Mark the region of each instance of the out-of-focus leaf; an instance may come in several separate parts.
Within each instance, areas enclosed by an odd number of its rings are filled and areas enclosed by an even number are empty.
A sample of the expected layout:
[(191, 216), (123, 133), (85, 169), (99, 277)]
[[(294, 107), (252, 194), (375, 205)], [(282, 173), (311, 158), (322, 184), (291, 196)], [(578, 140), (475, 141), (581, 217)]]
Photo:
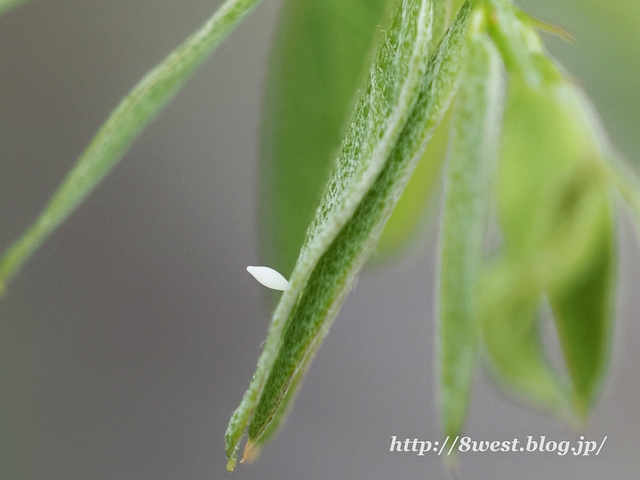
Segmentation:
[(540, 89), (527, 87), (515, 80), (510, 96), (511, 104), (505, 120), (505, 131), (501, 203), (506, 244), (531, 276), (528, 281), (537, 285), (549, 294), (572, 387), (574, 411), (582, 418), (587, 414), (607, 363), (613, 281), (613, 225), (604, 175), (603, 146), (595, 122), (591, 121), (582, 96), (574, 85), (564, 79), (544, 82)]
[(0, 0), (0, 16), (9, 11), (15, 8), (30, 1), (31, 0)]
[(538, 252), (540, 239), (536, 234), (535, 221), (539, 217), (540, 203), (546, 189), (552, 190), (549, 180), (555, 180), (561, 171), (568, 168), (563, 161), (556, 161), (555, 154), (563, 155), (565, 146), (550, 138), (561, 126), (556, 114), (554, 101), (537, 89), (544, 83), (546, 77), (558, 78), (546, 68), (538, 68), (537, 59), (545, 60), (537, 34), (521, 22), (514, 6), (508, 0), (491, 0), (486, 6), (491, 9), (487, 14), (488, 29), (504, 61), (509, 78), (501, 138), (498, 173), (498, 210), (503, 237), (502, 252), (483, 275), (481, 294), (481, 318), (483, 342), (489, 363), (498, 380), (509, 390), (520, 395), (527, 401), (554, 412), (563, 411), (568, 403), (566, 393), (546, 358), (538, 332), (537, 310), (543, 291), (533, 265), (533, 255)]
[(572, 73), (578, 77), (601, 112), (618, 148), (622, 150), (630, 161), (637, 165), (640, 160), (640, 138), (637, 134), (637, 126), (640, 122), (640, 97), (637, 93), (640, 74), (640, 36), (637, 29), (640, 24), (640, 3), (636, 0), (564, 0), (521, 0), (517, 2), (530, 11), (568, 30), (576, 39), (575, 43), (568, 45), (564, 42), (552, 41), (550, 47), (554, 55), (571, 68)]
[(282, 8), (274, 47), (271, 56), (263, 120), (260, 206), (261, 210), (262, 246), (267, 263), (288, 275), (293, 268), (324, 187), (329, 177), (331, 166), (341, 141), (344, 127), (351, 113), (356, 92), (365, 78), (366, 70), (370, 62), (372, 49), (380, 39), (380, 22), (396, 0), (286, 0)]
[(494, 265), (483, 275), (482, 288), (481, 322), (484, 348), (492, 371), (505, 389), (518, 395), (531, 404), (555, 413), (565, 412), (569, 405), (568, 392), (548, 361), (538, 332), (537, 311), (541, 295), (541, 291), (537, 285), (525, 283), (529, 277), (525, 272), (524, 278), (512, 265), (503, 260)]
[(611, 176), (610, 149), (595, 112), (578, 88), (567, 82), (567, 102), (562, 106), (570, 110), (566, 113), (572, 115), (572, 123), (586, 131), (597, 150), (598, 156), (593, 158), (589, 149), (576, 154), (582, 156), (564, 184), (558, 187), (559, 195), (551, 209), (549, 232), (545, 250), (539, 257), (539, 262), (554, 263), (563, 273), (547, 282), (547, 290), (553, 311), (572, 387), (573, 408), (578, 417), (584, 419), (593, 403), (608, 363), (612, 322), (615, 279), (615, 228), (610, 198)]
[(357, 106), (334, 171), (291, 278), (291, 288), (284, 293), (274, 314), (269, 334), (250, 387), (232, 418), (227, 433), (227, 452), (230, 468), (234, 467), (238, 444), (250, 417), (249, 438), (245, 451), (250, 453), (262, 444), (263, 435), (273, 435), (273, 419), (283, 420), (281, 413), (287, 406), (292, 385), (301, 383), (297, 373), (307, 368), (319, 344), (325, 336), (359, 270), (375, 245), (384, 225), (425, 148), (427, 140), (446, 109), (455, 91), (469, 8), (463, 9), (434, 57), (428, 62), (431, 16), (429, 1), (403, 0), (396, 11), (382, 47), (371, 69), (368, 85)]
[[(586, 159), (595, 159), (599, 157), (598, 146), (586, 123), (574, 121), (573, 109), (579, 107), (572, 85), (565, 81), (551, 80), (552, 84), (539, 88), (530, 87), (523, 78), (511, 77), (505, 119), (505, 127), (502, 144), (499, 182), (501, 223), (507, 246), (513, 255), (531, 256), (533, 251), (539, 249), (543, 239), (552, 234), (552, 230), (563, 225), (562, 220), (550, 217), (553, 208), (558, 215), (562, 214), (561, 205), (553, 206), (563, 201), (559, 196), (567, 181), (576, 171), (576, 162)], [(544, 265), (543, 267), (556, 268), (558, 265)]]
[(591, 212), (603, 223), (596, 230), (599, 234), (599, 240), (591, 252), (589, 260), (577, 273), (575, 280), (565, 287), (549, 294), (569, 374), (573, 388), (573, 401), (574, 409), (580, 418), (584, 418), (588, 412), (599, 386), (608, 361), (613, 300), (615, 265), (613, 225), (606, 191), (601, 191), (599, 196), (600, 204), (600, 211)]
[[(505, 322), (485, 336), (487, 348), (494, 359), (511, 348), (500, 336), (518, 328), (522, 336), (536, 351), (526, 379), (530, 385), (539, 372), (548, 372), (537, 337), (527, 325), (535, 325), (535, 318), (528, 312), (525, 317), (516, 311), (529, 311), (538, 304), (541, 295), (547, 295), (551, 303), (571, 384), (574, 411), (583, 418), (587, 413), (601, 379), (607, 359), (611, 310), (613, 259), (613, 226), (608, 195), (608, 146), (594, 113), (584, 96), (543, 53), (539, 38), (524, 16), (519, 23), (513, 15), (514, 11), (504, 0), (493, 0), (502, 16), (494, 25), (495, 39), (508, 60), (507, 68), (511, 76), (506, 108), (500, 160), (499, 205), (501, 224), (504, 236), (504, 251), (485, 287), (488, 305), (495, 304), (494, 297), (514, 306), (512, 323)], [(510, 371), (518, 361), (517, 352), (511, 350), (512, 358), (504, 354), (499, 370), (508, 381), (517, 386)], [(488, 307), (485, 323), (498, 325), (499, 309)], [(540, 388), (528, 393), (541, 399)]]
[(0, 261), (0, 290), (13, 277), (20, 267), (57, 226), (69, 216), (119, 161), (132, 143), (170, 100), (213, 50), (238, 24), (260, 0), (227, 0), (204, 25), (143, 78), (121, 102), (100, 129), (40, 215), (22, 237), (8, 249)]
[(474, 374), (477, 366), (476, 353), (479, 335), (479, 285), (483, 259), (484, 231), (498, 142), (502, 111), (503, 81), (502, 63), (498, 51), (484, 29), (484, 11), (478, 10), (471, 14), (471, 27), (466, 46), (465, 65), (461, 75), (461, 85), (455, 103), (451, 149), (447, 167), (444, 208), (440, 245), (438, 304), (440, 406), (445, 435), (453, 438), (460, 434), (465, 418)]

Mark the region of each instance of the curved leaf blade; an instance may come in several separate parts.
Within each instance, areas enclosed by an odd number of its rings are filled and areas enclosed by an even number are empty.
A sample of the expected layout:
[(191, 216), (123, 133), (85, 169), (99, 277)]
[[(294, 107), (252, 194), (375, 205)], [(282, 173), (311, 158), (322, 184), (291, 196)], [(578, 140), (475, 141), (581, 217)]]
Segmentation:
[(477, 10), (471, 17), (472, 28), (467, 41), (465, 64), (455, 105), (450, 155), (447, 168), (444, 209), (439, 251), (438, 324), (440, 404), (444, 435), (453, 438), (460, 434), (464, 423), (476, 365), (476, 353), (479, 336), (479, 286), (483, 259), (484, 231), (498, 142), (502, 110), (503, 82), (502, 63), (498, 52), (488, 35), (482, 31), (483, 11)]
[[(580, 418), (585, 418), (602, 378), (608, 355), (613, 266), (613, 226), (608, 196), (608, 145), (595, 114), (582, 93), (544, 53), (533, 23), (502, 0), (493, 0), (502, 15), (502, 21), (493, 24), (493, 34), (505, 57), (511, 78), (505, 117), (500, 163), (499, 202), (504, 241), (504, 251), (496, 272), (504, 271), (503, 278), (510, 278), (510, 287), (502, 281), (504, 303), (511, 298), (523, 305), (535, 305), (540, 295), (548, 295), (551, 304), (570, 380), (573, 408)], [(518, 322), (525, 326), (536, 320), (515, 318), (512, 323), (504, 322), (485, 338), (489, 351), (504, 353), (500, 366), (507, 379), (519, 359), (518, 353), (505, 347), (507, 342), (495, 342), (502, 335), (508, 337)], [(539, 340), (532, 329), (521, 327), (522, 337), (539, 354), (529, 355), (530, 365), (519, 370), (519, 376), (509, 379), (513, 385), (525, 378), (530, 386), (546, 369)], [(531, 389), (529, 396), (541, 396), (535, 389)], [(497, 325), (495, 318), (487, 320), (487, 325)], [(487, 290), (501, 290), (494, 285), (488, 285)]]
[[(436, 192), (442, 165), (446, 156), (448, 141), (449, 119), (446, 115), (443, 120), (436, 128), (424, 153), (386, 224), (376, 248), (375, 262), (382, 261), (401, 251), (416, 236), (428, 206)], [(433, 12), (431, 52), (435, 52), (449, 25), (452, 11), (452, 0), (433, 0)]]
[[(230, 468), (235, 464), (235, 454), (245, 426), (252, 415), (246, 451), (262, 443), (262, 435), (273, 430), (270, 426), (274, 418), (280, 422), (282, 409), (287, 407), (288, 392), (299, 371), (306, 368), (315, 350), (326, 334), (351, 284), (374, 245), (384, 224), (425, 147), (429, 134), (441, 118), (456, 88), (459, 60), (468, 15), (468, 7), (461, 14), (439, 51), (429, 64), (428, 74), (419, 76), (420, 85), (416, 85), (413, 101), (400, 108), (412, 108), (402, 124), (402, 129), (394, 145), (385, 145), (385, 138), (370, 130), (362, 131), (363, 121), (369, 109), (364, 106), (377, 103), (380, 99), (370, 97), (371, 88), (361, 100), (364, 104), (358, 109), (337, 164), (333, 180), (326, 192), (325, 201), (318, 210), (314, 227), (309, 230), (307, 242), (301, 253), (291, 281), (292, 289), (283, 295), (273, 318), (269, 334), (254, 377), (243, 401), (232, 417), (227, 434), (227, 453), (230, 458)], [(410, 13), (403, 18), (418, 23), (429, 20), (422, 15), (428, 12), (428, 2), (417, 3), (412, 0), (405, 0), (399, 7), (399, 17), (403, 10)], [(361, 146), (368, 155), (359, 159), (360, 150), (353, 150), (353, 139), (362, 134), (373, 144)], [(378, 169), (376, 156), (369, 153), (382, 153), (380, 149), (387, 152), (378, 175), (367, 175), (361, 170)], [(415, 41), (420, 52), (415, 61), (426, 64), (425, 42)], [(357, 202), (353, 211), (349, 212), (351, 201), (336, 202), (344, 196)], [(405, 27), (398, 25), (396, 16), (396, 27), (389, 30), (394, 36)], [(387, 49), (397, 41), (383, 43)], [(354, 166), (346, 176), (345, 166)], [(392, 109), (388, 119), (397, 118)], [(359, 169), (354, 161), (365, 162)], [(371, 183), (366, 185), (363, 179), (368, 177)], [(405, 49), (409, 42), (399, 42)], [(379, 70), (375, 64), (371, 71)]]
[[(290, 315), (319, 260), (351, 216), (381, 170), (407, 117), (407, 109), (413, 105), (417, 85), (426, 68), (427, 47), (430, 36), (431, 14), (427, 0), (402, 0), (397, 6), (381, 47), (370, 69), (366, 88), (362, 93), (354, 112), (352, 122), (337, 159), (333, 175), (326, 189), (326, 194), (307, 235), (307, 239), (290, 280), (291, 288), (283, 294), (273, 317), (268, 336), (255, 373), (238, 409), (233, 413), (226, 435), (226, 447), (229, 471), (235, 467), (238, 447), (249, 419), (252, 415), (277, 356), (284, 328)], [(286, 389), (273, 400), (279, 404), (286, 393)], [(260, 430), (265, 431), (268, 422), (264, 421)], [(269, 407), (269, 416), (275, 415), (274, 409)]]
[(344, 126), (354, 106), (353, 99), (365, 76), (373, 48), (380, 40), (379, 24), (396, 0), (287, 0), (282, 7), (277, 35), (271, 55), (262, 127), (260, 204), (261, 214), (261, 244), (266, 263), (289, 275), (292, 270), (325, 185), (328, 180), (335, 153), (339, 148)]
[(451, 120), (451, 109), (449, 109), (434, 131), (425, 151), (391, 215), (384, 229), (376, 248), (376, 254), (370, 259), (370, 264), (377, 265), (391, 259), (410, 245), (412, 241), (420, 239), (424, 230), (423, 225), (431, 222), (431, 205), (435, 206), (439, 188), (442, 169), (447, 153)]
[(529, 275), (518, 272), (516, 267), (505, 262), (500, 262), (484, 272), (482, 284), (482, 303), (481, 310), (482, 342), (490, 368), (497, 380), (506, 390), (518, 395), (527, 402), (556, 414), (561, 414), (568, 410), (568, 393), (565, 386), (548, 361), (538, 330), (537, 311), (541, 293), (537, 286), (527, 283)]
[(228, 35), (260, 0), (227, 0), (205, 24), (162, 62), (148, 73), (120, 103), (97, 133), (40, 215), (21, 238), (8, 249), (0, 261), (0, 290), (17, 272), (21, 266), (50, 234), (72, 213), (119, 161), (134, 141), (222, 40)]
[[(284, 272), (292, 270), (323, 189), (328, 179), (334, 155), (338, 149), (344, 124), (351, 113), (353, 99), (364, 73), (369, 50), (379, 42), (378, 24), (384, 13), (389, 11), (395, 0), (313, 0), (302, 2), (290, 0), (283, 6), (279, 30), (272, 56), (263, 126), (261, 190), (260, 194), (262, 249), (267, 263)], [(413, 235), (423, 216), (428, 200), (439, 175), (439, 167), (444, 157), (443, 149), (433, 141), (394, 211), (377, 247), (377, 259), (397, 251)], [(449, 25), (451, 11), (451, 0), (434, 0), (432, 53)]]
[(602, 191), (598, 198), (601, 202), (595, 213), (602, 223), (596, 226), (599, 238), (590, 255), (589, 261), (577, 273), (575, 280), (563, 288), (549, 294), (550, 300), (573, 389), (573, 406), (579, 418), (585, 418), (593, 402), (608, 363), (614, 298), (615, 266), (614, 227), (606, 191)]
[[(287, 323), (279, 353), (262, 393), (249, 429), (249, 439), (262, 444), (261, 429), (266, 421), (268, 425), (281, 408), (287, 406), (281, 400), (288, 390), (288, 379), (294, 377), (300, 369), (306, 369), (313, 353), (326, 334), (349, 288), (376, 242), (398, 198), (420, 158), (432, 131), (440, 120), (455, 90), (468, 12), (466, 9), (460, 16), (451, 33), (436, 56), (432, 58), (415, 106), (384, 168), (348, 223), (341, 230), (313, 270), (306, 286)], [(305, 325), (313, 328), (304, 329)]]

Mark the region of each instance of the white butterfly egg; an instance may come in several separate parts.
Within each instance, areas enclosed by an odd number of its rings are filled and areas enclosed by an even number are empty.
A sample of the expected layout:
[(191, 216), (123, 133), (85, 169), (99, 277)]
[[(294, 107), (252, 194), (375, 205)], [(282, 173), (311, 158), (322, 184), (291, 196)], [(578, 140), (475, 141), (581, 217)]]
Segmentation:
[(258, 282), (267, 287), (276, 290), (287, 291), (291, 285), (289, 283), (280, 273), (273, 269), (265, 266), (248, 266), (247, 270)]

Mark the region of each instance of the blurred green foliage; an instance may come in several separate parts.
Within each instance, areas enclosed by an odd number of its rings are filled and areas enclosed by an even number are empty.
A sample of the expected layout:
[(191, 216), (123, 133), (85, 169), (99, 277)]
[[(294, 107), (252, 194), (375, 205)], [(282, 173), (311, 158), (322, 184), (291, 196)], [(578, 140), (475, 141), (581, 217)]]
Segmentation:
[(640, 3), (636, 0), (520, 0), (516, 3), (540, 19), (563, 28), (575, 38), (575, 42), (569, 42), (553, 36), (546, 36), (545, 40), (551, 53), (563, 63), (572, 76), (580, 82), (597, 108), (615, 145), (630, 162), (640, 165), (640, 136), (637, 129), (640, 124), (640, 96), (638, 92), (640, 81)]
[[(271, 61), (264, 114), (260, 204), (261, 214), (262, 250), (264, 261), (287, 274), (291, 272), (307, 229), (325, 185), (367, 63), (379, 37), (379, 25), (393, 0), (317, 0), (305, 1), (285, 0)], [(587, 91), (601, 111), (614, 141), (627, 157), (640, 158), (640, 139), (636, 127), (640, 122), (640, 96), (636, 94), (640, 72), (640, 36), (636, 33), (640, 22), (640, 3), (633, 0), (614, 0), (605, 3), (595, 0), (522, 0), (521, 6), (542, 19), (567, 30), (577, 40), (574, 44), (552, 36), (548, 39), (549, 47), (585, 85)], [(397, 251), (415, 236), (416, 229), (424, 220), (426, 206), (437, 185), (448, 139), (448, 128), (444, 124), (437, 131), (424, 156), (437, 160), (420, 163), (388, 223), (377, 247), (377, 260)], [(453, 2), (453, 11), (457, 11), (463, 2), (457, 0)]]

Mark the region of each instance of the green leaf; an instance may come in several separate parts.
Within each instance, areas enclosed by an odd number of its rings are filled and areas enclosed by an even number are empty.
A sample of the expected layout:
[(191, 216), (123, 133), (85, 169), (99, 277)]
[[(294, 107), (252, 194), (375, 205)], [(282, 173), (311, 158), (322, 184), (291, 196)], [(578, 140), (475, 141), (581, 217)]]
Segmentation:
[(640, 122), (640, 97), (637, 93), (640, 74), (640, 37), (637, 32), (640, 21), (640, 3), (636, 0), (611, 0), (604, 2), (600, 0), (520, 0), (518, 4), (530, 11), (542, 14), (556, 24), (567, 28), (577, 41), (569, 46), (563, 42), (549, 42), (553, 54), (571, 67), (573, 75), (577, 75), (598, 106), (617, 145), (626, 155), (629, 162), (637, 164), (640, 157), (640, 137), (637, 133), (637, 126)]
[[(446, 156), (449, 127), (449, 117), (445, 118), (436, 129), (430, 141), (409, 182), (404, 190), (385, 227), (376, 248), (376, 261), (379, 262), (400, 251), (402, 247), (408, 244), (410, 239), (415, 237), (425, 213), (429, 200), (433, 198), (440, 175), (442, 165)], [(452, 10), (452, 0), (433, 0), (432, 42), (430, 52), (434, 52), (449, 26)]]
[[(364, 79), (371, 49), (380, 39), (379, 21), (397, 0), (287, 0), (283, 6), (275, 46), (272, 53), (263, 124), (260, 199), (262, 248), (266, 263), (287, 274), (292, 270), (326, 182), (348, 118), (351, 114), (356, 91)], [(396, 251), (411, 237), (424, 215), (425, 208), (438, 178), (444, 154), (443, 142), (438, 140), (446, 134), (438, 132), (394, 211), (377, 247), (378, 259)], [(433, 39), (441, 39), (450, 21), (451, 0), (435, 0), (433, 4)], [(432, 53), (439, 42), (434, 41), (430, 44)]]
[(261, 164), (261, 188), (260, 195), (262, 246), (267, 263), (288, 276), (293, 268), (324, 187), (328, 179), (335, 154), (339, 147), (345, 125), (352, 112), (356, 91), (363, 81), (371, 60), (372, 48), (381, 39), (379, 23), (397, 0), (287, 0), (282, 7), (275, 43), (271, 56), (263, 121)]
[[(554, 99), (548, 98), (548, 91), (541, 87), (545, 72), (535, 68), (536, 59), (544, 58), (535, 33), (528, 35), (529, 31), (519, 20), (511, 4), (501, 0), (492, 0), (488, 16), (490, 33), (497, 45), (510, 75), (501, 138), (498, 175), (498, 207), (504, 243), (500, 256), (483, 275), (481, 309), (483, 342), (490, 366), (497, 378), (508, 390), (520, 395), (530, 402), (554, 412), (564, 411), (568, 402), (566, 392), (548, 361), (538, 333), (537, 311), (544, 289), (536, 274), (534, 256), (539, 250), (541, 241), (536, 228), (536, 218), (546, 219), (546, 211), (540, 207), (546, 193), (553, 190), (559, 170), (567, 167), (556, 159), (556, 155), (567, 158), (563, 145), (555, 141), (553, 134), (564, 126), (557, 113), (558, 107)], [(578, 149), (579, 140), (571, 145)], [(543, 267), (555, 267), (544, 263)]]
[[(317, 302), (327, 296), (346, 291), (345, 278), (333, 279), (341, 281), (313, 287), (309, 285), (313, 271), (321, 275), (322, 271), (315, 266), (352, 215), (381, 171), (415, 101), (417, 87), (426, 67), (426, 63), (431, 17), (428, 3), (405, 0), (398, 5), (376, 60), (370, 69), (368, 83), (356, 107), (351, 126), (339, 155), (333, 177), (327, 189), (326, 197), (319, 210), (290, 281), (292, 287), (284, 293), (274, 315), (265, 346), (250, 386), (241, 404), (232, 417), (227, 434), (228, 469), (234, 468), (239, 443), (276, 360), (286, 325), (296, 325), (288, 319), (297, 304), (302, 303), (301, 292), (318, 290), (325, 295), (306, 295), (306, 301)], [(270, 397), (275, 407), (270, 408), (266, 419), (262, 419), (260, 430), (264, 431), (287, 393), (288, 384)], [(321, 311), (297, 309), (298, 315), (305, 313), (312, 316), (314, 325), (330, 315), (331, 303)], [(306, 335), (317, 336), (315, 326), (307, 319), (304, 324), (297, 323)], [(288, 349), (312, 350), (310, 342), (297, 341), (293, 347), (288, 345)], [(295, 371), (283, 371), (286, 384), (294, 377)], [(300, 363), (302, 359), (288, 354), (289, 360)]]
[(11, 10), (20, 6), (30, 1), (31, 0), (0, 0), (0, 16)]
[[(285, 330), (280, 351), (261, 396), (249, 429), (249, 437), (259, 444), (263, 443), (261, 429), (264, 422), (271, 423), (271, 408), (281, 409), (285, 403), (280, 403), (282, 386), (287, 389), (289, 372), (308, 367), (310, 352), (315, 350), (328, 331), (329, 326), (359, 269), (374, 246), (382, 228), (419, 158), (428, 137), (442, 115), (451, 97), (458, 67), (461, 44), (461, 27), (466, 24), (466, 10), (451, 37), (437, 57), (432, 61), (417, 102), (383, 170), (351, 218), (325, 252), (312, 272), (304, 291), (289, 319), (289, 327)], [(314, 327), (304, 331), (304, 324)]]
[(573, 407), (580, 419), (587, 416), (602, 379), (609, 356), (611, 321), (613, 309), (615, 274), (614, 227), (606, 191), (602, 189), (594, 195), (598, 203), (590, 212), (602, 223), (593, 229), (599, 236), (598, 241), (590, 253), (588, 261), (583, 264), (574, 281), (559, 290), (550, 292), (549, 296), (573, 389)]
[(376, 255), (371, 258), (370, 263), (377, 265), (392, 259), (413, 241), (422, 239), (425, 228), (420, 228), (421, 224), (431, 224), (431, 211), (424, 215), (431, 205), (435, 207), (442, 167), (446, 157), (449, 142), (451, 122), (451, 109), (449, 109), (440, 123), (436, 128), (428, 144), (426, 149), (390, 217), (386, 224), (380, 239), (376, 247)]
[(455, 104), (451, 150), (447, 168), (447, 180), (440, 245), (438, 303), (439, 347), (440, 405), (445, 435), (453, 438), (460, 434), (463, 426), (477, 362), (476, 353), (480, 330), (478, 309), (479, 295), (478, 287), (483, 263), (483, 245), (484, 231), (501, 121), (503, 87), (501, 58), (489, 36), (483, 31), (484, 23), (483, 10), (476, 10), (471, 17), (471, 30), (468, 38), (465, 67), (461, 76), (461, 84)]
[(606, 176), (601, 137), (578, 89), (568, 81), (561, 79), (543, 83), (539, 88), (526, 88), (516, 93), (523, 85), (514, 80), (513, 100), (505, 124), (505, 135), (501, 206), (506, 245), (530, 273), (537, 285), (548, 293), (554, 313), (561, 344), (572, 385), (574, 410), (581, 418), (587, 414), (607, 364), (613, 280), (613, 226), (606, 187)]
[[(615, 279), (615, 227), (610, 199), (611, 163), (607, 163), (610, 148), (594, 111), (581, 91), (574, 85), (567, 83), (565, 107), (570, 109), (572, 126), (582, 128), (591, 140), (577, 155), (577, 165), (557, 188), (557, 194), (549, 196), (544, 208), (548, 211), (548, 226), (539, 228), (547, 242), (537, 258), (536, 262), (554, 265), (555, 277), (549, 277), (551, 270), (540, 277), (544, 279), (555, 319), (572, 388), (573, 407), (579, 418), (584, 419), (593, 403), (608, 363), (611, 335)], [(563, 135), (572, 129), (565, 126), (564, 130), (557, 133), (558, 141), (568, 141)], [(589, 147), (595, 143), (596, 155)]]
[[(543, 295), (547, 295), (552, 307), (571, 384), (574, 411), (584, 419), (602, 378), (608, 355), (613, 279), (613, 224), (608, 195), (610, 166), (606, 163), (609, 148), (595, 114), (580, 90), (564, 76), (542, 51), (539, 38), (524, 16), (520, 23), (506, 7), (501, 22), (494, 24), (494, 36), (508, 61), (507, 68), (511, 76), (506, 108), (500, 162), (499, 201), (500, 217), (504, 238), (504, 251), (487, 283), (488, 304), (499, 305), (498, 299), (511, 307), (512, 313), (501, 320), (499, 307), (489, 308), (486, 313), (485, 342), (498, 371), (515, 387), (524, 382), (530, 387), (519, 389), (544, 403), (545, 390), (537, 379), (553, 377), (543, 357), (543, 350), (534, 331), (535, 319), (532, 309)], [(512, 349), (519, 339), (529, 346), (528, 363), (522, 366), (522, 354)], [(520, 350), (528, 352), (524, 343)]]
[(202, 27), (145, 76), (121, 102), (98, 132), (76, 163), (41, 214), (23, 236), (7, 250), (0, 262), (0, 291), (17, 272), (21, 266), (56, 227), (70, 215), (118, 162), (133, 142), (221, 41), (231, 32), (259, 0), (228, 0)]
[(271, 328), (250, 387), (232, 418), (227, 433), (227, 452), (230, 470), (234, 467), (239, 442), (250, 417), (249, 436), (245, 456), (262, 443), (263, 435), (272, 431), (272, 420), (280, 421), (293, 383), (299, 384), (298, 372), (305, 370), (336, 315), (344, 298), (381, 232), (382, 228), (424, 149), (430, 133), (441, 118), (455, 91), (469, 8), (464, 8), (435, 56), (427, 63), (431, 20), (429, 1), (404, 0), (398, 7), (381, 49), (370, 71), (368, 85), (357, 106), (334, 171), (291, 278), (291, 288), (284, 293), (273, 317)]
[(537, 309), (542, 292), (537, 285), (526, 283), (531, 278), (527, 273), (521, 274), (514, 265), (503, 259), (495, 264), (484, 273), (482, 282), (481, 309), (482, 341), (489, 365), (498, 382), (506, 389), (539, 408), (543, 408), (557, 414), (565, 413), (568, 408), (568, 392), (548, 361), (538, 332)]
[[(564, 82), (553, 81), (539, 87), (532, 87), (523, 79), (514, 76), (510, 81), (501, 154), (501, 169), (499, 186), (501, 223), (507, 247), (515, 255), (530, 256), (534, 250), (538, 249), (553, 227), (541, 225), (549, 218), (554, 203), (567, 178), (571, 177), (580, 159), (599, 158), (598, 147), (585, 124), (574, 121), (573, 109), (578, 106), (572, 86)], [(555, 224), (562, 223), (558, 219)]]

